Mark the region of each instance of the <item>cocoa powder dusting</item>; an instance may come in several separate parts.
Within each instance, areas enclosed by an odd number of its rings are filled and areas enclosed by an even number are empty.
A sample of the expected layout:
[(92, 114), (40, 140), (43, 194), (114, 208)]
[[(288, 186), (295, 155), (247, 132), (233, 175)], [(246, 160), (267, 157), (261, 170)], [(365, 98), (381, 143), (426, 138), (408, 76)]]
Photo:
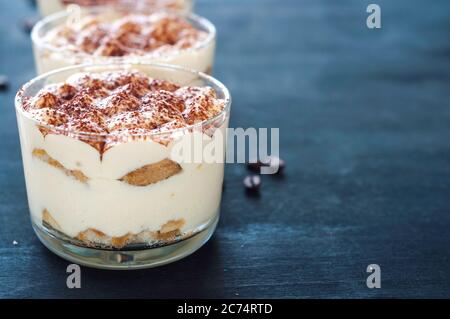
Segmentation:
[(127, 141), (120, 138), (155, 133), (183, 127), (214, 117), (219, 114), (225, 106), (226, 101), (216, 97), (216, 92), (210, 87), (181, 87), (174, 83), (163, 80), (150, 78), (144, 74), (137, 71), (117, 71), (100, 73), (80, 73), (69, 77), (65, 83), (48, 85), (38, 92), (35, 97), (23, 99), (23, 109), (32, 117), (39, 121), (41, 125), (52, 126), (45, 129), (45, 134), (66, 134), (84, 141), (94, 147), (101, 153), (118, 143)]
[(134, 55), (142, 56), (152, 53), (164, 53), (186, 49), (194, 46), (207, 38), (207, 33), (199, 30), (194, 27), (183, 17), (170, 13), (157, 12), (149, 15), (135, 14), (126, 14), (122, 17), (111, 21), (103, 21), (101, 16), (87, 16), (77, 23), (72, 25), (63, 25), (55, 28), (46, 35), (45, 41), (54, 46), (65, 50), (84, 53), (89, 55), (115, 57)]

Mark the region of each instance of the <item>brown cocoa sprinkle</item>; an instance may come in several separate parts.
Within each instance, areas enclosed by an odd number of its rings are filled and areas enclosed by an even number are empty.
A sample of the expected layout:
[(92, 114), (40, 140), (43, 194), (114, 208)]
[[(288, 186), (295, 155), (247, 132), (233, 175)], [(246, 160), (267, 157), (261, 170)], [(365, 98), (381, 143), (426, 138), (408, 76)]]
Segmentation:
[(176, 117), (176, 115), (181, 116), (181, 112), (185, 111), (185, 101), (180, 97), (168, 91), (161, 90), (156, 92), (154, 91), (150, 92), (142, 98), (142, 108), (145, 110), (154, 109), (159, 112), (166, 114), (170, 114)]
[(77, 92), (76, 88), (66, 83), (65, 83), (58, 88), (58, 93), (61, 97), (62, 98), (66, 100), (69, 100), (73, 98)]
[(137, 110), (140, 104), (140, 100), (134, 96), (126, 92), (122, 91), (123, 92), (116, 93), (107, 97), (97, 104), (98, 109), (106, 116), (110, 117), (119, 113)]
[(150, 91), (147, 84), (133, 83), (129, 83), (118, 89), (117, 88), (117, 93), (124, 92), (138, 98), (144, 97), (143, 96)]
[(173, 83), (168, 81), (157, 79), (153, 79), (149, 82), (149, 86), (151, 90), (156, 91), (162, 90), (166, 91), (173, 92), (179, 89), (181, 87)]
[[(65, 83), (49, 85), (43, 88), (34, 98), (24, 98), (23, 107), (31, 116), (39, 120), (42, 125), (53, 126), (42, 131), (44, 135), (58, 132), (57, 127), (62, 135), (71, 132), (84, 133), (122, 135), (140, 135), (165, 131), (185, 127), (190, 124), (202, 121), (216, 115), (222, 111), (225, 106), (225, 101), (217, 98), (214, 90), (210, 88), (180, 87), (174, 83), (150, 78), (144, 74), (136, 71), (122, 71), (91, 74), (78, 74), (71, 76)], [(115, 139), (78, 137), (101, 152), (119, 142)], [(166, 146), (169, 141), (162, 137), (156, 141)]]
[(206, 39), (208, 33), (196, 29), (186, 19), (173, 14), (160, 12), (149, 15), (133, 15), (129, 14), (119, 19), (112, 21), (102, 21), (101, 18), (92, 16), (85, 17), (81, 22), (72, 26), (65, 25), (55, 29), (47, 38), (53, 45), (77, 52), (82, 52), (98, 56), (123, 56), (131, 54), (140, 55), (146, 54), (156, 50), (182, 50), (193, 46), (197, 43)]
[(34, 103), (34, 107), (39, 109), (40, 108), (49, 108), (56, 107), (56, 106), (58, 102), (58, 97), (54, 94), (50, 92), (43, 92), (37, 96), (35, 101)]

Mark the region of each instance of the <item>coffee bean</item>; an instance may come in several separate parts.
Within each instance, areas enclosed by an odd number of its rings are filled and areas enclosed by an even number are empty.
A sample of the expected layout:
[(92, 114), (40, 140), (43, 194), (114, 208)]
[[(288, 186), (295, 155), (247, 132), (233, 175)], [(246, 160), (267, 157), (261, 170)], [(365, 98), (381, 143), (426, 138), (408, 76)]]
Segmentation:
[(3, 75), (0, 75), (0, 91), (6, 91), (9, 87), (9, 82), (7, 76)]
[(277, 173), (281, 173), (283, 170), (285, 166), (285, 161), (280, 158), (276, 156), (269, 156), (261, 160), (252, 160), (248, 163), (247, 164), (247, 168), (252, 171), (259, 173), (261, 172), (261, 168), (264, 167), (272, 167), (270, 166), (276, 167), (278, 164), (278, 169)]
[(245, 176), (244, 182), (243, 180), (244, 185), (248, 191), (258, 191), (260, 187), (261, 183), (261, 179), (260, 176), (256, 175), (250, 175), (246, 177)]
[(285, 161), (282, 159), (276, 156), (270, 156), (269, 159), (269, 166), (272, 167), (277, 167), (278, 165), (278, 169), (277, 174), (278, 174), (282, 173), (285, 167)]
[(251, 171), (259, 173), (260, 171), (260, 169), (263, 165), (263, 163), (257, 159), (254, 159), (247, 163), (247, 168)]
[(36, 22), (36, 19), (30, 18), (26, 18), (24, 19), (23, 19), (21, 24), (24, 31), (24, 32), (29, 33), (30, 33), (34, 26)]

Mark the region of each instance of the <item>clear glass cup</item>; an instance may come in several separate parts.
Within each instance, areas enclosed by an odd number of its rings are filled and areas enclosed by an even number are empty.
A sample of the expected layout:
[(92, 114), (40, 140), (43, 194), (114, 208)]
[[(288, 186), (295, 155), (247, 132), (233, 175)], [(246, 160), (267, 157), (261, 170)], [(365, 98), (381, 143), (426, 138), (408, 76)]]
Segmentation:
[[(215, 152), (224, 159), (226, 135), (231, 103), (231, 97), (225, 86), (215, 79), (203, 73), (175, 66), (158, 64), (115, 64), (111, 65), (87, 65), (64, 68), (40, 76), (25, 84), (18, 93), (15, 101), (30, 214), (33, 227), (41, 242), (57, 255), (76, 263), (97, 268), (120, 269), (147, 268), (169, 263), (184, 257), (198, 249), (210, 238), (218, 222), (223, 181), (224, 161), (214, 161), (190, 157), (176, 157), (175, 147), (182, 145), (188, 153), (203, 152), (208, 146), (215, 145)], [(71, 75), (81, 72), (98, 72), (138, 69), (153, 78), (169, 80), (180, 85), (209, 86), (215, 89), (217, 97), (226, 101), (225, 109), (215, 117), (190, 126), (152, 134), (134, 135), (121, 134), (117, 135), (85, 133), (58, 129), (39, 122), (23, 110), (23, 101), (36, 95), (45, 85), (63, 82)], [(162, 179), (150, 184), (129, 183), (124, 177), (145, 168), (156, 174), (163, 173)], [(110, 145), (103, 154), (92, 146), (106, 144)], [(163, 175), (174, 167), (178, 168), (175, 175)], [(201, 139), (201, 144), (191, 143), (196, 137)]]
[(38, 0), (37, 2), (41, 15), (45, 17), (49, 15), (66, 9), (67, 5), (72, 4), (76, 4), (82, 7), (87, 7), (95, 5), (110, 5), (125, 4), (149, 7), (156, 9), (167, 9), (174, 10), (186, 13), (192, 12), (194, 0), (88, 0), (90, 1), (82, 0)]
[[(101, 56), (96, 56), (82, 52), (74, 52), (62, 47), (57, 47), (48, 42), (45, 37), (50, 30), (67, 23), (70, 13), (63, 11), (49, 16), (38, 22), (33, 29), (31, 34), (37, 74), (41, 74), (64, 67), (75, 65), (84, 64), (137, 63), (164, 63), (177, 65), (209, 74), (211, 74), (214, 61), (216, 38), (216, 30), (213, 24), (208, 20), (202, 17), (192, 14), (182, 14), (171, 12), (173, 14), (181, 16), (197, 29), (207, 33), (207, 37), (193, 46), (188, 48), (175, 51), (162, 53), (158, 52), (150, 52), (144, 55), (129, 55), (117, 57)], [(102, 6), (90, 7), (82, 11), (82, 16), (87, 15), (95, 15), (101, 17), (109, 21), (116, 19), (130, 13), (137, 13), (142, 14), (144, 11), (134, 9), (127, 6), (120, 7)]]

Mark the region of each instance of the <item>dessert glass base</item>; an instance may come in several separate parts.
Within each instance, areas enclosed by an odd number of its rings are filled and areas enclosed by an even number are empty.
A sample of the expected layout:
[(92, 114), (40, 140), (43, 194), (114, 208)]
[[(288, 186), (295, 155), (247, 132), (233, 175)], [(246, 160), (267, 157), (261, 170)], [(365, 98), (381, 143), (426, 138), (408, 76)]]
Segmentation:
[(101, 269), (127, 270), (151, 268), (171, 263), (181, 259), (193, 253), (205, 244), (211, 237), (214, 232), (219, 220), (219, 213), (213, 219), (197, 228), (196, 232), (189, 236), (184, 237), (165, 245), (160, 245), (144, 246), (144, 244), (127, 246), (121, 249), (107, 249), (99, 247), (89, 247), (52, 229), (51, 227), (41, 226), (32, 221), (32, 226), (40, 241), (51, 251), (62, 258), (80, 265)]

